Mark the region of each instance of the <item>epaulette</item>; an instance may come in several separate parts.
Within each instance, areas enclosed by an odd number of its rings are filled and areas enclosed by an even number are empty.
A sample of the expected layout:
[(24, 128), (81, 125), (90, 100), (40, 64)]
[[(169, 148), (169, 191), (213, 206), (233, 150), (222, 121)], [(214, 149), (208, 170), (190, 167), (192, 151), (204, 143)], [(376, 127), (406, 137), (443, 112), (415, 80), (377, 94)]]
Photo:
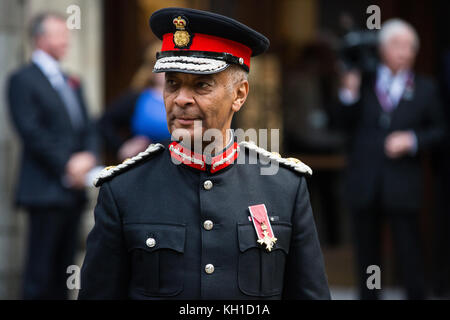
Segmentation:
[(153, 154), (165, 148), (162, 144), (156, 143), (158, 144), (153, 144), (149, 145), (147, 149), (144, 151), (131, 158), (127, 159), (120, 164), (116, 166), (109, 166), (105, 168), (98, 174), (93, 183), (95, 187), (100, 187), (105, 180), (112, 178), (123, 172), (127, 168), (141, 162), (146, 159)]
[(262, 148), (257, 146), (253, 141), (244, 141), (238, 144), (248, 149), (256, 152), (268, 158), (273, 161), (275, 161), (288, 168), (292, 169), (297, 172), (312, 175), (312, 169), (301, 161), (295, 158), (284, 158), (278, 153), (274, 152), (270, 152)]

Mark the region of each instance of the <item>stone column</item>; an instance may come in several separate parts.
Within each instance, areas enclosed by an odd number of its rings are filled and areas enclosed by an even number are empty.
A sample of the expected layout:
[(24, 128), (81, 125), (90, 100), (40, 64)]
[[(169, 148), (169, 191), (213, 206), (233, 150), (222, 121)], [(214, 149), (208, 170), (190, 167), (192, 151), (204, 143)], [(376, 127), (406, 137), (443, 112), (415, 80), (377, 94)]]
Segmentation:
[(11, 128), (6, 101), (6, 81), (9, 73), (24, 61), (24, 47), (23, 43), (24, 29), (22, 22), (24, 18), (24, 2), (15, 0), (0, 0), (0, 66), (0, 120), (0, 299), (15, 298), (18, 294), (18, 287), (21, 278), (22, 250), (24, 240), (22, 231), (23, 227), (23, 220), (15, 211), (13, 205), (13, 188), (18, 159), (17, 160), (18, 142)]

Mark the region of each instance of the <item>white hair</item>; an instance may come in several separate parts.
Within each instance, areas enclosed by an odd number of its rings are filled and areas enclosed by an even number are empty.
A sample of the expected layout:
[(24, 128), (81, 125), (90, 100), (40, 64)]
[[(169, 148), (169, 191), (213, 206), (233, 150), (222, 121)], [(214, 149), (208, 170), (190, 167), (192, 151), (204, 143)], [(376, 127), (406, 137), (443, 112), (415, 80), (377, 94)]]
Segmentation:
[(379, 44), (382, 45), (386, 44), (390, 39), (393, 36), (405, 31), (410, 32), (413, 37), (414, 41), (413, 45), (415, 50), (418, 51), (420, 44), (419, 37), (414, 27), (409, 23), (401, 19), (396, 18), (390, 19), (384, 22), (381, 27), (378, 37)]
[(237, 65), (233, 64), (231, 65), (230, 65), (228, 69), (231, 74), (232, 74), (233, 82), (236, 83), (246, 80), (248, 81), (248, 72), (246, 71), (241, 67)]

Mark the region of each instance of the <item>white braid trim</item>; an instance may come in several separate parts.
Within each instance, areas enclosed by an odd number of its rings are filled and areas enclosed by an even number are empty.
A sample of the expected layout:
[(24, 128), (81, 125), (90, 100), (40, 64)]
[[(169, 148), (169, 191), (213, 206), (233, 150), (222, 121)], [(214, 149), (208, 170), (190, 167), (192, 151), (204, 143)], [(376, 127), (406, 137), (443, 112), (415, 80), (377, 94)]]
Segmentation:
[(169, 151), (170, 150), (182, 158), (191, 162), (192, 163), (197, 164), (202, 166), (202, 169), (205, 165), (203, 161), (189, 156), (183, 153), (177, 149), (175, 149), (172, 145), (169, 147)]
[(310, 175), (313, 173), (311, 168), (302, 162), (300, 161), (297, 163), (289, 159), (283, 158), (279, 155), (275, 154), (257, 146), (253, 141), (247, 142), (248, 141), (244, 141), (239, 144), (239, 145), (245, 147), (258, 153), (272, 160), (292, 168), (297, 172), (306, 173)]
[(126, 160), (122, 163), (116, 166), (108, 167), (102, 170), (93, 181), (93, 185), (97, 187), (99, 182), (104, 179), (113, 176), (124, 169), (133, 164), (143, 159), (149, 155), (165, 147), (162, 144), (158, 143), (156, 144), (152, 144), (144, 151), (131, 158)]
[(181, 70), (190, 71), (196, 71), (203, 72), (216, 71), (227, 68), (227, 63), (223, 61), (219, 60), (204, 58), (192, 57), (180, 56), (178, 57), (168, 57), (162, 58), (156, 61), (154, 68), (155, 71), (164, 70), (177, 69)]
[(212, 167), (213, 171), (217, 166), (219, 166), (227, 162), (233, 157), (236, 152), (240, 152), (240, 148), (238, 145), (237, 148), (232, 151), (228, 156), (224, 158), (219, 161), (215, 162)]

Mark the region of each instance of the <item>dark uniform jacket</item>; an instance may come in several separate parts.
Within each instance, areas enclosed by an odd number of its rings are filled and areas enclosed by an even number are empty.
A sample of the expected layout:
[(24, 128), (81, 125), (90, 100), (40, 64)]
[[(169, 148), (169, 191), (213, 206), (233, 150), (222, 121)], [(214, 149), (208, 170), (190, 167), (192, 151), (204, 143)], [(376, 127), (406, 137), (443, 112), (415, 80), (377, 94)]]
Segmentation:
[(74, 152), (85, 151), (97, 152), (97, 139), (94, 126), (89, 122), (80, 84), (74, 88), (85, 124), (79, 129), (75, 129), (71, 124), (70, 118), (61, 98), (37, 65), (32, 63), (17, 71), (10, 77), (8, 95), (11, 116), (22, 142), (22, 151), (20, 172), (16, 195), (16, 203), (25, 206), (73, 206), (84, 200), (84, 193), (65, 187), (63, 181), (66, 164)]
[[(425, 150), (429, 150), (441, 141), (445, 133), (445, 123), (436, 88), (430, 80), (419, 75), (415, 75), (413, 86), (405, 93), (397, 106), (388, 117), (383, 112), (374, 89), (376, 79), (375, 74), (364, 76), (361, 88), (360, 99), (356, 104), (348, 106), (341, 106), (339, 117), (342, 125), (350, 135), (348, 172), (347, 173), (347, 200), (351, 207), (358, 209), (363, 209), (371, 206), (374, 201), (381, 201), (381, 205), (387, 209), (397, 209), (416, 210), (421, 207), (423, 195), (423, 178), (421, 162), (421, 156)], [(417, 138), (417, 153), (413, 155), (406, 155), (397, 159), (390, 159), (385, 155), (384, 146), (386, 137), (391, 133), (399, 130), (413, 130)]]
[[(101, 187), (95, 212), (95, 225), (88, 238), (86, 256), (82, 269), (80, 299), (304, 299), (329, 299), (330, 295), (322, 255), (311, 209), (305, 176), (291, 169), (280, 167), (276, 175), (260, 175), (261, 163), (249, 164), (250, 160), (256, 160), (256, 153), (241, 147), (237, 161), (212, 174), (208, 164), (204, 171), (182, 164), (175, 164), (167, 147), (151, 154), (123, 171), (112, 179), (106, 179)], [(255, 229), (249, 219), (250, 213), (248, 207), (257, 204), (265, 204), (277, 242), (270, 253), (258, 243)], [(204, 224), (209, 219), (214, 226), (208, 231)], [(205, 265), (213, 265), (214, 270), (209, 272), (205, 272)], [(213, 182), (207, 188), (205, 181)], [(149, 247), (148, 238), (154, 241)]]

